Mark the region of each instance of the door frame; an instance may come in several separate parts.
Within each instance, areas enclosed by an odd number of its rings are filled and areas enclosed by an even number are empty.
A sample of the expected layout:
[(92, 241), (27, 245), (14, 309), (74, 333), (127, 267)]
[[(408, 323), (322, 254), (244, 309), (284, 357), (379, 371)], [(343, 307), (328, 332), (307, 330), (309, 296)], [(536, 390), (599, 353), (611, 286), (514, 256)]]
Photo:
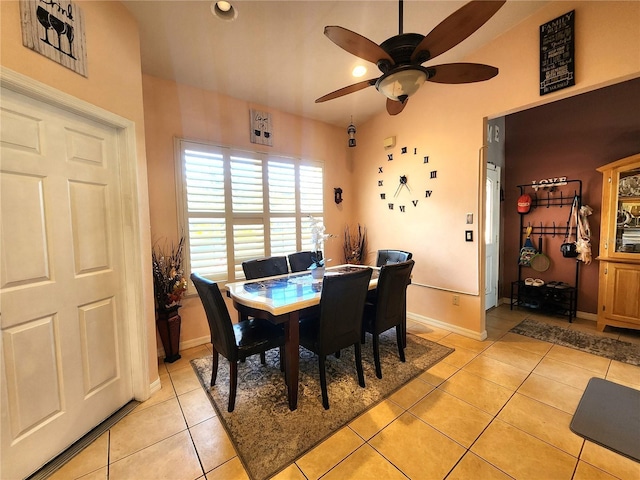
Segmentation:
[(122, 226), (124, 243), (123, 247), (125, 269), (123, 294), (126, 331), (124, 333), (128, 341), (128, 352), (131, 370), (131, 385), (134, 398), (141, 401), (146, 400), (150, 394), (148, 348), (148, 336), (144, 295), (145, 276), (143, 266), (143, 238), (139, 220), (138, 189), (139, 172), (137, 158), (135, 124), (134, 122), (4, 67), (0, 67), (0, 87), (23, 95), (62, 110), (76, 114), (108, 126), (116, 130), (118, 155), (117, 159), (122, 200), (121, 204), (123, 217)]
[[(492, 202), (493, 208), (491, 218), (486, 218), (485, 221), (483, 235), (484, 235), (487, 227), (490, 223), (495, 236), (496, 252), (494, 261), (496, 269), (496, 290), (495, 294), (496, 298), (496, 307), (500, 305), (500, 243), (501, 239), (500, 230), (501, 221), (500, 210), (500, 194), (498, 189), (497, 201)], [(486, 189), (486, 183), (488, 176), (488, 171), (493, 170), (497, 173), (498, 179), (498, 186), (501, 185), (502, 168), (491, 163), (485, 163), (485, 191)], [(483, 207), (485, 211), (488, 200), (485, 196), (485, 201)], [(486, 268), (486, 249), (484, 259)], [(485, 281), (484, 291), (486, 292), (486, 283)], [(486, 271), (485, 273), (485, 280), (486, 278)], [(486, 303), (484, 307), (486, 309)]]

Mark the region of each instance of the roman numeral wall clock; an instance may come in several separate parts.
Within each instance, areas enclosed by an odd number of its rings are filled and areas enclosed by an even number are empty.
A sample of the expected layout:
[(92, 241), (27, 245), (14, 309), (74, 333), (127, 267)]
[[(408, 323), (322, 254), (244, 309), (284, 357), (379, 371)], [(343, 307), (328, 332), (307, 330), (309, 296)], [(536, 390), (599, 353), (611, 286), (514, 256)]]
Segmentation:
[[(429, 155), (419, 155), (417, 147), (410, 148), (404, 146), (399, 148), (398, 152), (386, 152), (383, 163), (377, 165), (377, 191), (381, 202), (387, 210), (403, 213), (425, 205), (434, 193), (434, 188), (437, 184), (438, 172), (431, 163)], [(393, 198), (393, 202), (388, 201)]]

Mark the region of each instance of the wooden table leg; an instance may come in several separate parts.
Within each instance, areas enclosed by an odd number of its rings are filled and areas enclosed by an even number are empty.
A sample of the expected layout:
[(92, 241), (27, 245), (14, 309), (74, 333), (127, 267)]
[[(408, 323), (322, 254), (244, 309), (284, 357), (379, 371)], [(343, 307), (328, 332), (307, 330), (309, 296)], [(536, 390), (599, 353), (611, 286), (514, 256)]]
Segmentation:
[(285, 324), (285, 348), (286, 360), (285, 364), (289, 406), (291, 412), (297, 408), (299, 372), (299, 313), (295, 311), (289, 314), (289, 320)]

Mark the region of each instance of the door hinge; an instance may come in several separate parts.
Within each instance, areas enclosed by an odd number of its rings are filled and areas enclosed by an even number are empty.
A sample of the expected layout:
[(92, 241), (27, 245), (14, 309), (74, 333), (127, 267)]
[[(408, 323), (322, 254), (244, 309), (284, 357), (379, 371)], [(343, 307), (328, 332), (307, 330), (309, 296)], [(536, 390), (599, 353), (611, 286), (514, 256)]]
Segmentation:
[(610, 176), (608, 179), (608, 183), (611, 183), (612, 182), (612, 178)]
[(608, 250), (608, 242), (605, 242), (604, 245), (604, 249), (607, 250)]
[(605, 311), (606, 309), (605, 305), (602, 306), (602, 311)]
[(608, 274), (608, 268), (606, 268), (605, 267), (604, 272), (605, 275)]

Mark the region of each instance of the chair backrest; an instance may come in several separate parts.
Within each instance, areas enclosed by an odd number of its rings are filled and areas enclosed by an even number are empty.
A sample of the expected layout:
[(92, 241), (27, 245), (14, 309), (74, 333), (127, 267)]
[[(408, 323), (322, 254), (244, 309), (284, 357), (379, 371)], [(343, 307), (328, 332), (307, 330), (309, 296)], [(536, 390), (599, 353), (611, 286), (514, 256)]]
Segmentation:
[(288, 273), (288, 269), (287, 258), (284, 256), (278, 256), (246, 261), (242, 263), (242, 266), (246, 279), (249, 280), (271, 276), (286, 274)]
[(365, 301), (372, 272), (372, 268), (362, 268), (355, 272), (331, 276), (324, 276), (320, 304), (320, 324), (318, 338), (319, 355), (327, 355), (360, 341), (361, 335), (363, 313)]
[(297, 272), (304, 271), (309, 269), (313, 262), (312, 251), (304, 251), (302, 252), (298, 252), (288, 255), (289, 264), (290, 266), (291, 272)]
[(415, 262), (413, 259), (406, 262), (384, 265), (381, 268), (378, 280), (377, 289), (376, 318), (374, 324), (375, 333), (381, 333), (401, 323), (406, 312), (405, 306), (406, 300), (406, 291)]
[(376, 266), (380, 267), (384, 265), (405, 262), (408, 260), (412, 259), (412, 253), (400, 250), (378, 250), (378, 254), (377, 259)]
[(211, 341), (217, 351), (230, 361), (238, 361), (237, 355), (238, 351), (231, 319), (225, 302), (217, 284), (192, 272), (190, 277), (195, 286), (204, 308), (210, 329)]

